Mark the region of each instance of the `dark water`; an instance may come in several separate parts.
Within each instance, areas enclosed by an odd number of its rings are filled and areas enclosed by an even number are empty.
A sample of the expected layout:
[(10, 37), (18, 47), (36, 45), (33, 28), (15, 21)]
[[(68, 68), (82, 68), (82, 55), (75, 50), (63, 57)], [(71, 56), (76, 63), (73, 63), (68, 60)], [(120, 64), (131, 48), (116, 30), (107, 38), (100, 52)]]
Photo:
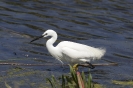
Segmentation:
[[(35, 37), (40, 35), (48, 29), (53, 29), (59, 34), (57, 43), (63, 40), (67, 40), (81, 43), (96, 47), (104, 47), (108, 50), (105, 55), (99, 63), (106, 63), (113, 62), (118, 63), (118, 66), (105, 66), (97, 67), (93, 70), (90, 71), (93, 77), (93, 81), (102, 85), (104, 85), (108, 88), (118, 88), (122, 86), (118, 85), (114, 85), (111, 80), (133, 80), (133, 0), (56, 0), (58, 1), (50, 0), (1, 0), (0, 3), (0, 59), (0, 63), (6, 62), (9, 63), (13, 63), (36, 64), (61, 64), (53, 58), (51, 56), (48, 52), (45, 46), (45, 40), (43, 39), (37, 41), (31, 44), (29, 42)], [(68, 73), (69, 71), (68, 67), (54, 66), (18, 66), (4, 65), (0, 65), (0, 85), (5, 88), (5, 81), (8, 84), (17, 88), (44, 88), (47, 84), (44, 78), (49, 77), (53, 74), (59, 78), (63, 73)], [(81, 68), (86, 72), (89, 70), (85, 68)]]

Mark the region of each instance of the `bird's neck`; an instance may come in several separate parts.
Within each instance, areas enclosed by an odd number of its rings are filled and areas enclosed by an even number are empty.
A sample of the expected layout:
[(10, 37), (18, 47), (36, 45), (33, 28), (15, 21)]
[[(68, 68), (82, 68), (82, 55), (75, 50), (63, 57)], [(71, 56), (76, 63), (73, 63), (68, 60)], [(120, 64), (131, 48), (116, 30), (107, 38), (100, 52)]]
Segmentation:
[(46, 42), (46, 46), (49, 51), (49, 52), (55, 48), (53, 45), (57, 39), (57, 34), (56, 33)]

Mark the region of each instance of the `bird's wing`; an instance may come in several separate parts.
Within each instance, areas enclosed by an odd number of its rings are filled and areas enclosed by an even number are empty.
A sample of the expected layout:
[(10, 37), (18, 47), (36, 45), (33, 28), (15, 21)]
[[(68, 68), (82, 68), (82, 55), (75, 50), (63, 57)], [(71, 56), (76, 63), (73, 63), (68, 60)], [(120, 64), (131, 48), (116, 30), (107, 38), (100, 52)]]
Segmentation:
[(67, 47), (65, 47), (62, 49), (62, 53), (65, 60), (72, 63), (79, 63), (79, 61), (83, 62), (87, 62), (85, 61), (90, 62), (93, 58), (94, 60), (93, 53), (90, 53), (82, 51), (75, 50)]
[(73, 59), (79, 59), (84, 58), (88, 58), (92, 56), (91, 53), (89, 56), (88, 52), (81, 51), (73, 49), (68, 47), (64, 47), (63, 49), (62, 47), (62, 53)]
[(96, 48), (82, 44), (74, 42), (68, 41), (62, 41), (64, 42), (60, 42), (58, 45), (58, 47), (62, 48), (66, 47), (79, 51), (84, 51), (88, 52), (92, 51), (92, 53), (95, 49), (96, 51)]

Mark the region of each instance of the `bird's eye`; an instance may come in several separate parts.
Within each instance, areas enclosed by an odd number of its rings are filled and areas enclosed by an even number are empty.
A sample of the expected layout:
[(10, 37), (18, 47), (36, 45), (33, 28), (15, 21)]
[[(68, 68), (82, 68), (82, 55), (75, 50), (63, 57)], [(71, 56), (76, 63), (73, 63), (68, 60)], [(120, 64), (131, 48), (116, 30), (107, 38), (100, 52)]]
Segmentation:
[(47, 35), (47, 34), (48, 33), (44, 34)]

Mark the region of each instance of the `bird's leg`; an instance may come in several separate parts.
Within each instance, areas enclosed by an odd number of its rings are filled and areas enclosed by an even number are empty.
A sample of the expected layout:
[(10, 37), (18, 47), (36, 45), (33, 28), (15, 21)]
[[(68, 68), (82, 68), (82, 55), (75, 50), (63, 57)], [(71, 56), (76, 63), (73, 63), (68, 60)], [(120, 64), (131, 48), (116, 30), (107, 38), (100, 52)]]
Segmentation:
[(78, 70), (78, 64), (74, 64), (73, 66), (73, 70), (76, 71)]
[(91, 63), (86, 61), (87, 64), (89, 64), (90, 68), (93, 69), (95, 68), (95, 66), (91, 64)]

